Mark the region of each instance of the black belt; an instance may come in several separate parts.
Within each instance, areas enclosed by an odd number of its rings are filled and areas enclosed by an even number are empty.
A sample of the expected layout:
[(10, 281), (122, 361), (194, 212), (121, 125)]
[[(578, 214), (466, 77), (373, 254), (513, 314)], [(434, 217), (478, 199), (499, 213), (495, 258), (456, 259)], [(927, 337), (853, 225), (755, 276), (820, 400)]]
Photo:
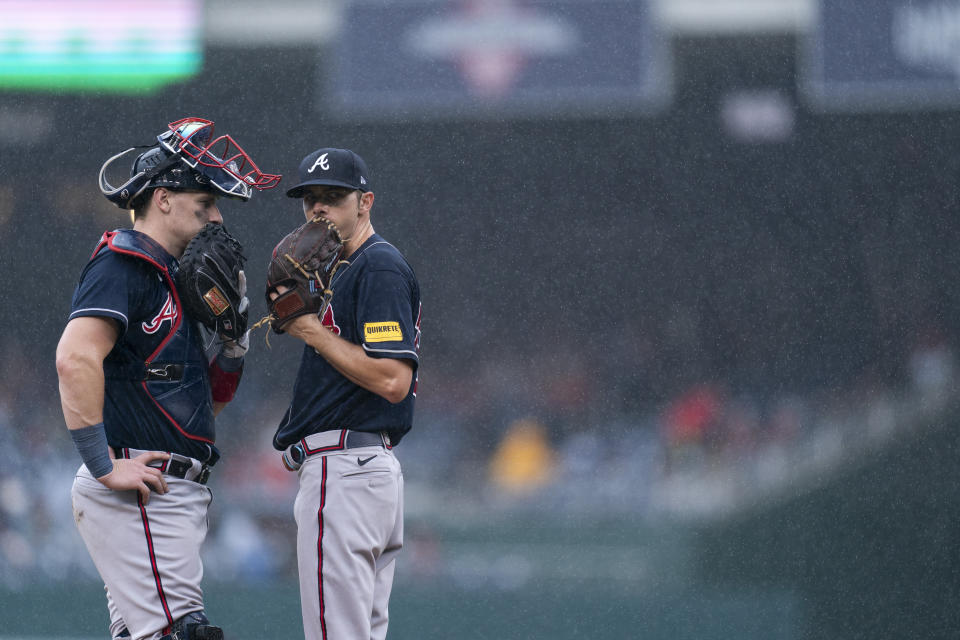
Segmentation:
[[(206, 485), (213, 465), (194, 460), (195, 459), (175, 453), (170, 453), (170, 458), (166, 460), (155, 460), (146, 465), (160, 470), (164, 474)], [(118, 458), (134, 458), (146, 451), (128, 448), (115, 448), (114, 451)]]
[(171, 459), (167, 461), (167, 467), (164, 473), (182, 479), (189, 479), (200, 484), (206, 484), (210, 476), (211, 466), (204, 464), (200, 472), (195, 477), (187, 478), (193, 467), (192, 462)]
[(380, 432), (365, 432), (348, 430), (345, 443), (345, 448), (355, 448), (367, 446), (385, 446), (384, 437)]

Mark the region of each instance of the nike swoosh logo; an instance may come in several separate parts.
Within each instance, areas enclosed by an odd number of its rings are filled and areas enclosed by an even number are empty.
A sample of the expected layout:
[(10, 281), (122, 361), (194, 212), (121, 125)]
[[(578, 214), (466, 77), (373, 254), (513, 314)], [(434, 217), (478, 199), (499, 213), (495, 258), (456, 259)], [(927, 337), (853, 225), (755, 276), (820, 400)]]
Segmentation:
[(376, 457), (378, 456), (374, 455), (373, 455), (365, 459), (361, 459), (358, 457), (357, 461), (358, 465), (363, 466), (367, 463), (369, 462)]

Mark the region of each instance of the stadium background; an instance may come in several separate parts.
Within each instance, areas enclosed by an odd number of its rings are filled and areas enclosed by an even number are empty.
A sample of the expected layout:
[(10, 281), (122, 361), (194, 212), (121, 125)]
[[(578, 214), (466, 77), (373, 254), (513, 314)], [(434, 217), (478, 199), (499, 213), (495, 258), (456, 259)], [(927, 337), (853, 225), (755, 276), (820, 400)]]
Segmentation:
[[(100, 585), (72, 525), (68, 494), (76, 457), (63, 431), (52, 358), (78, 272), (102, 231), (128, 222), (97, 193), (96, 173), (103, 160), (185, 114), (208, 117), (239, 140), (263, 169), (293, 175), (301, 156), (320, 145), (353, 147), (370, 165), (376, 192), (375, 227), (409, 256), (424, 289), (423, 358), (416, 426), (399, 451), (407, 483), (407, 542), (392, 600), (392, 638), (947, 638), (958, 628), (958, 505), (955, 368), (960, 298), (957, 287), (958, 113), (952, 102), (823, 110), (804, 91), (804, 53), (814, 24), (812, 2), (753, 2), (663, 3), (652, 13), (669, 59), (666, 95), (632, 109), (531, 113), (442, 113), (354, 119), (326, 103), (337, 87), (339, 3), (274, 2), (285, 17), (300, 11), (304, 24), (273, 30), (250, 3), (207, 3), (203, 68), (196, 77), (147, 95), (0, 90), (0, 262), (3, 274), (0, 411), (0, 637), (102, 638), (107, 619)], [(218, 422), (224, 461), (213, 477), (214, 503), (206, 556), (209, 613), (236, 638), (295, 637), (300, 629), (291, 517), (294, 479), (280, 470), (268, 440), (287, 400), (300, 350), (287, 338), (274, 336), (269, 347), (256, 337), (240, 395)], [(269, 191), (245, 207), (224, 206), (228, 225), (247, 247), (253, 289), (273, 244), (300, 219), (297, 204)], [(246, 10), (245, 29), (229, 32)]]

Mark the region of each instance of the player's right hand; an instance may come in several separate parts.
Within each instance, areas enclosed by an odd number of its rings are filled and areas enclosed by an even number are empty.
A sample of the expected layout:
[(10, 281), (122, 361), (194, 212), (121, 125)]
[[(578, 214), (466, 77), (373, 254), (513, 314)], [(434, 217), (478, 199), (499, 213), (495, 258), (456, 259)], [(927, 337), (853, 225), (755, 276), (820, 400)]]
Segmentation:
[(168, 489), (167, 484), (160, 470), (147, 465), (152, 461), (169, 459), (170, 454), (165, 452), (153, 451), (144, 453), (132, 459), (113, 459), (114, 470), (97, 479), (103, 484), (112, 490), (137, 490), (139, 494), (143, 504), (148, 504), (151, 488), (159, 494), (165, 494)]

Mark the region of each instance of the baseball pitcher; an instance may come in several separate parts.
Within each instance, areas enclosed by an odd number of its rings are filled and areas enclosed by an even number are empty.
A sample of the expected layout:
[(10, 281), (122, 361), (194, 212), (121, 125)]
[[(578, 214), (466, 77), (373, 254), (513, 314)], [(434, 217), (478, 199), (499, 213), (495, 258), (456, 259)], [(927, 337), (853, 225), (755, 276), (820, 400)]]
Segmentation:
[(388, 608), (396, 557), (403, 543), (403, 476), (393, 449), (411, 428), (416, 394), (420, 344), (420, 289), (414, 272), (398, 250), (374, 232), (370, 217), (374, 196), (365, 162), (351, 150), (324, 148), (307, 155), (299, 164), (299, 183), (286, 194), (301, 201), (306, 222), (279, 242), (269, 266), (266, 295), (272, 327), (306, 343), (291, 400), (273, 439), (287, 469), (298, 472), (300, 484), (294, 507), (303, 626), (307, 640), (382, 640), (387, 633)]

